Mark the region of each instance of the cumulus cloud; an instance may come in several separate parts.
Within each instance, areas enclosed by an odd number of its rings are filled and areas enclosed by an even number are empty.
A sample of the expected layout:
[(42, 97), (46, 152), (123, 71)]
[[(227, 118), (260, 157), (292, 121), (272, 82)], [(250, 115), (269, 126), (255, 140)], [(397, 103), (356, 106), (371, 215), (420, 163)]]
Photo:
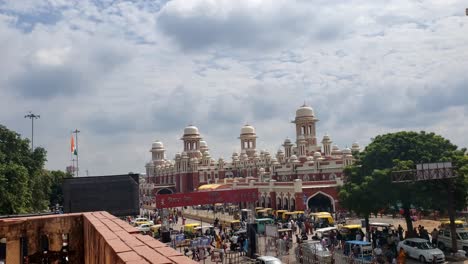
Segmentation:
[(468, 67), (468, 39), (463, 1), (338, 1), (226, 1), (193, 0), (149, 1), (82, 1), (72, 4), (68, 1), (0, 1), (0, 40), (3, 44), (0, 53), (0, 119), (3, 124), (29, 137), (30, 126), (23, 118), (25, 112), (31, 110), (42, 115), (37, 124), (37, 143), (49, 149), (48, 168), (62, 169), (69, 165), (68, 142), (71, 129), (80, 128), (80, 161), (82, 173), (87, 169), (93, 174), (125, 173), (131, 171), (143, 171), (145, 162), (150, 158), (148, 151), (151, 141), (158, 139), (164, 141), (169, 159), (182, 148), (180, 137), (185, 126), (191, 123), (197, 125), (209, 145), (212, 156), (228, 158), (239, 146), (239, 128), (246, 123), (256, 126), (259, 148), (276, 151), (285, 137), (294, 138), (293, 112), (305, 101), (313, 107), (320, 121), (317, 125), (318, 137), (328, 133), (339, 147), (349, 146), (355, 140), (364, 145), (377, 134), (402, 130), (427, 130), (439, 133), (461, 146), (467, 146), (468, 127), (465, 123), (468, 104), (465, 71)]

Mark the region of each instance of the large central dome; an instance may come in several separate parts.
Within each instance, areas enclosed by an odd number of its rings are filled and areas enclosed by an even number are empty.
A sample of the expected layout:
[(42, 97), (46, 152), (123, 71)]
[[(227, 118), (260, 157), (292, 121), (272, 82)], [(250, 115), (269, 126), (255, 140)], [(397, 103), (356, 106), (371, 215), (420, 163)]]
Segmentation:
[(313, 107), (308, 106), (304, 104), (304, 105), (297, 109), (296, 112), (296, 118), (301, 117), (314, 117), (314, 112), (312, 108)]
[(241, 128), (241, 134), (255, 134), (255, 129), (254, 127), (247, 124)]
[(199, 133), (198, 128), (192, 125), (187, 126), (184, 130), (184, 135), (199, 135)]

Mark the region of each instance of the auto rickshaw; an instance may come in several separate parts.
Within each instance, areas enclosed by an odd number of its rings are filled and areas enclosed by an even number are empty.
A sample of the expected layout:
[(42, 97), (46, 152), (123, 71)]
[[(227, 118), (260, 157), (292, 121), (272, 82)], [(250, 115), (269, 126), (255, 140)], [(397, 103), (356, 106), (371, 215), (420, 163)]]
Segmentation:
[(255, 213), (256, 212), (260, 210), (263, 210), (265, 208), (261, 207), (256, 207), (255, 209)]
[(270, 218), (259, 218), (261, 219), (256, 219), (255, 222), (257, 225), (257, 233), (261, 234), (265, 234), (265, 228), (267, 224), (274, 224), (274, 220)]
[(286, 210), (276, 210), (275, 213), (276, 218), (278, 219), (282, 219), (284, 213), (289, 212)]
[(356, 260), (370, 262), (372, 259), (372, 247), (370, 242), (365, 241), (349, 240), (351, 241), (346, 241), (344, 247), (344, 255), (351, 256)]
[(328, 212), (320, 212), (316, 213), (312, 213), (309, 215), (316, 228), (322, 228), (335, 225), (334, 224), (334, 220), (330, 213)]
[(346, 241), (351, 240), (355, 240), (357, 232), (362, 231), (362, 226), (358, 224), (353, 224), (351, 225), (346, 225), (339, 228), (339, 231)]
[(297, 215), (298, 218), (302, 217), (305, 213), (304, 211), (294, 211)]
[(282, 217), (283, 221), (288, 221), (292, 219), (297, 219), (297, 213), (295, 212), (286, 212), (284, 213), (283, 213)]
[[(465, 221), (461, 220), (455, 220), (455, 224), (456, 228), (468, 228), (468, 224)], [(441, 219), (439, 228), (442, 229), (449, 228), (450, 224), (450, 220), (446, 219)]]
[(195, 227), (199, 227), (202, 225), (199, 223), (190, 223), (192, 224), (188, 224), (184, 225), (184, 234), (188, 237), (195, 237), (196, 231)]
[(257, 211), (256, 219), (257, 218), (267, 218), (272, 217), (272, 213), (273, 209), (271, 208), (264, 208), (264, 209)]
[(234, 221), (230, 221), (230, 226), (233, 231), (237, 231), (241, 229), (241, 224), (240, 220), (232, 220)]

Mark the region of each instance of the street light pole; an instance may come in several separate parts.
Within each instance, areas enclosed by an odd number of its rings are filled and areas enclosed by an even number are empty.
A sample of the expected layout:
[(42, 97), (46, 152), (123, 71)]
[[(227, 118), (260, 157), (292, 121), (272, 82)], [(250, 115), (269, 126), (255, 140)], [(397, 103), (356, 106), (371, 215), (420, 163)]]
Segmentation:
[(39, 119), (40, 117), (40, 115), (36, 115), (30, 111), (29, 110), (29, 114), (25, 115), (24, 118), (28, 118), (31, 119), (32, 130), (31, 141), (31, 150), (33, 153), (34, 149), (34, 119)]

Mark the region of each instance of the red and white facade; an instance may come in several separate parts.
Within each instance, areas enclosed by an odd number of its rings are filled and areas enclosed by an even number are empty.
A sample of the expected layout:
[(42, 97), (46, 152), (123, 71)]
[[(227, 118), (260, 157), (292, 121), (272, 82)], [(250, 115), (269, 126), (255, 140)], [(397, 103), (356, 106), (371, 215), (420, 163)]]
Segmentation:
[(337, 199), (337, 188), (342, 182), (344, 167), (353, 163), (352, 151), (360, 151), (358, 143), (352, 143), (352, 148), (339, 149), (326, 134), (319, 143), (316, 134), (316, 123), (319, 121), (311, 107), (303, 105), (296, 112), (296, 118), (292, 121), (296, 128), (296, 139), (294, 143), (289, 139), (285, 140), (282, 148), (273, 157), (268, 151), (257, 151), (256, 146), (257, 137), (254, 127), (249, 125), (242, 126), (239, 137), (241, 146), (241, 153), (233, 153), (230, 161), (226, 161), (221, 158), (217, 160), (211, 158), (207, 144), (202, 138), (197, 127), (191, 125), (185, 128), (182, 138), (184, 148), (182, 154), (176, 154), (173, 160), (166, 160), (164, 145), (159, 141), (154, 142), (150, 151), (153, 159), (145, 165), (147, 178), (141, 188), (143, 193), (149, 194), (178, 192), (176, 193), (194, 192), (200, 185), (220, 183), (225, 189), (227, 185), (231, 189), (258, 188), (259, 192), (258, 206), (269, 207), (276, 209), (301, 210), (305, 209), (334, 211), (339, 210), (339, 203)]

